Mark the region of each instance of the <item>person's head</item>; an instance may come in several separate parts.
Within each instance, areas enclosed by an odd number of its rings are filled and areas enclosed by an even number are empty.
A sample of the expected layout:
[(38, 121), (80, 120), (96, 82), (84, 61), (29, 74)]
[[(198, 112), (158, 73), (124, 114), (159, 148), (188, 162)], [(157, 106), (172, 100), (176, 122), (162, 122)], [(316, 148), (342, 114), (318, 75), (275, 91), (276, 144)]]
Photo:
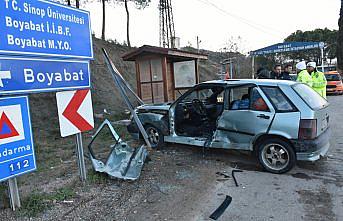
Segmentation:
[(249, 94), (244, 94), (241, 99), (242, 100), (248, 100), (249, 98)]
[(274, 72), (278, 74), (281, 74), (282, 69), (280, 64), (276, 64), (273, 69)]
[(306, 69), (306, 62), (304, 61), (300, 61), (302, 62), (298, 62), (296, 65), (296, 67), (297, 71), (301, 71)]
[(311, 73), (315, 70), (316, 66), (316, 62), (308, 62), (307, 64), (307, 68), (306, 68), (309, 73)]
[(290, 73), (292, 72), (292, 65), (289, 64), (284, 67), (284, 71)]

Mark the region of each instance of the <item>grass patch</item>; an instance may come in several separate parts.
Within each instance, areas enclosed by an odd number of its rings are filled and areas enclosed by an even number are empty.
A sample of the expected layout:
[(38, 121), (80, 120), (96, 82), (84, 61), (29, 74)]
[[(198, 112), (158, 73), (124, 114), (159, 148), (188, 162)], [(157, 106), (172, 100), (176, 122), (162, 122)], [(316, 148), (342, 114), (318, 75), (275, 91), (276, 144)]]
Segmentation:
[(8, 186), (4, 183), (0, 183), (0, 209), (7, 208), (11, 205), (10, 204), (9, 199), (10, 201), (8, 194)]
[(24, 216), (30, 217), (34, 217), (43, 212), (47, 209), (51, 207), (51, 205), (48, 201), (47, 196), (47, 194), (39, 193), (35, 192), (30, 195), (22, 201), (22, 206), (19, 211), (19, 215)]
[(118, 125), (117, 124), (115, 129), (117, 133), (121, 138), (122, 140), (127, 141), (133, 138), (131, 136), (127, 130), (126, 126)]
[(108, 181), (109, 177), (106, 175), (102, 173), (97, 172), (93, 170), (89, 170), (91, 171), (88, 171), (87, 178), (87, 182), (89, 182), (91, 184), (106, 184)]
[(50, 200), (54, 200), (59, 201), (67, 200), (72, 198), (75, 197), (76, 193), (75, 192), (72, 188), (64, 187), (59, 189), (54, 193), (50, 196)]
[(71, 188), (67, 187), (64, 187), (57, 190), (52, 193), (42, 193), (34, 192), (27, 197), (22, 201), (22, 206), (19, 211), (19, 215), (22, 216), (31, 217), (35, 217), (40, 214), (44, 212), (46, 210), (51, 208), (53, 202), (67, 200), (72, 198), (76, 195), (75, 191)]
[(6, 192), (8, 188), (8, 186), (4, 183), (0, 183), (0, 192)]
[(98, 139), (102, 141), (112, 141), (112, 139), (114, 143), (114, 139), (112, 134), (110, 130), (106, 125), (101, 132), (100, 132), (96, 138), (97, 141)]
[(126, 114), (123, 112), (116, 111), (110, 114), (106, 115), (105, 114), (105, 118), (109, 120), (110, 121), (117, 121), (125, 119), (128, 119), (130, 115), (131, 114)]

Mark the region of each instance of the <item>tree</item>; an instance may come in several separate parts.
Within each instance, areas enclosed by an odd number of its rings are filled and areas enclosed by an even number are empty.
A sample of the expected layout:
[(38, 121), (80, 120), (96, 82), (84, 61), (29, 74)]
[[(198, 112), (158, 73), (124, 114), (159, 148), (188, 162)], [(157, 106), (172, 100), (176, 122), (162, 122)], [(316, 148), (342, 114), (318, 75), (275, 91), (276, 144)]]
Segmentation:
[(102, 32), (101, 39), (104, 40), (105, 40), (105, 36), (106, 18), (106, 4), (124, 4), (127, 16), (126, 23), (127, 21), (127, 26), (126, 24), (127, 30), (127, 42), (130, 47), (129, 25), (129, 15), (128, 2), (133, 2), (138, 9), (143, 9), (148, 6), (151, 1), (152, 0), (83, 0), (86, 2), (93, 2), (97, 1), (102, 3), (102, 20), (103, 18), (102, 27)]
[(341, 0), (340, 18), (339, 19), (338, 23), (339, 29), (337, 41), (337, 62), (338, 60), (337, 66), (342, 72), (343, 70), (343, 0)]
[[(316, 29), (312, 31), (306, 31), (304, 32), (300, 30), (297, 31), (288, 36), (284, 41), (286, 42), (290, 42), (294, 41), (303, 42), (311, 41), (320, 42), (324, 42), (326, 46), (325, 49), (325, 53), (326, 57), (332, 59), (336, 57), (337, 55), (336, 51), (337, 41), (337, 35), (338, 31), (336, 30), (331, 30), (326, 28), (324, 29)], [(316, 49), (312, 49), (314, 50), (301, 51), (297, 52), (287, 53), (287, 57), (288, 57), (294, 60), (302, 60), (302, 59), (315, 61), (320, 64), (320, 50)]]
[(130, 40), (129, 29), (129, 12), (128, 7), (127, 0), (123, 1), (125, 2), (125, 8), (127, 16), (127, 27), (126, 25), (127, 29), (127, 43), (130, 48), (131, 46)]
[(102, 16), (103, 21), (102, 24), (102, 32), (101, 39), (104, 40), (105, 40), (105, 27), (106, 17), (106, 13), (105, 15), (106, 11), (105, 2), (109, 0), (101, 0), (102, 6), (102, 13), (103, 11)]
[(66, 5), (71, 6), (75, 5), (76, 8), (79, 8), (80, 6), (80, 0), (52, 0), (52, 1), (61, 3), (62, 4), (68, 4)]
[[(124, 4), (127, 16), (126, 23), (128, 24), (126, 25), (127, 31), (127, 42), (128, 46), (131, 46), (129, 31), (130, 21), (128, 2), (132, 2), (135, 4), (136, 8), (141, 10), (148, 6), (151, 1), (152, 0), (83, 0), (82, 2), (83, 4), (95, 2), (101, 2), (102, 6), (102, 30), (101, 39), (105, 41), (105, 37), (106, 17), (106, 3), (109, 4), (116, 4), (114, 3), (120, 4)], [(54, 1), (62, 3), (66, 3), (68, 6), (73, 5), (73, 2), (75, 2), (76, 9), (80, 7), (80, 0), (52, 0)]]

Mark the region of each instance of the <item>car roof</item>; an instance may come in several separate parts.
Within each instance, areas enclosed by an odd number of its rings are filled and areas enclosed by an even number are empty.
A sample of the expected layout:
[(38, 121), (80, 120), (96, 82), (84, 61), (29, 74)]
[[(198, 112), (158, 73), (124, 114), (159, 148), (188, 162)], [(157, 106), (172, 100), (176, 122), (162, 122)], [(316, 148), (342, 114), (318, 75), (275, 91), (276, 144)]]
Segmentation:
[(235, 86), (247, 84), (253, 84), (267, 86), (290, 85), (289, 86), (296, 84), (297, 84), (297, 82), (286, 80), (282, 80), (264, 79), (234, 79), (230, 80), (215, 80), (203, 82), (200, 84), (221, 84), (224, 86)]

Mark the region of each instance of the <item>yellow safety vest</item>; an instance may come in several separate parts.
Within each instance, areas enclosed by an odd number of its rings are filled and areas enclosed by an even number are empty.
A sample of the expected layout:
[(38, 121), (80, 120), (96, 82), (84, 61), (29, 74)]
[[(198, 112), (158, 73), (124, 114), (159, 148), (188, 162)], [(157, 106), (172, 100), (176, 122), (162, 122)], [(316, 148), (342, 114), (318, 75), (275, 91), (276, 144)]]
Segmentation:
[(307, 71), (308, 70), (302, 70), (299, 74), (298, 72), (297, 82), (301, 82), (306, 84), (311, 87), (312, 87), (312, 79), (310, 75)]
[(317, 71), (317, 72), (315, 71), (311, 73), (312, 81), (312, 88), (324, 98), (326, 99), (326, 89), (327, 81), (324, 73)]

